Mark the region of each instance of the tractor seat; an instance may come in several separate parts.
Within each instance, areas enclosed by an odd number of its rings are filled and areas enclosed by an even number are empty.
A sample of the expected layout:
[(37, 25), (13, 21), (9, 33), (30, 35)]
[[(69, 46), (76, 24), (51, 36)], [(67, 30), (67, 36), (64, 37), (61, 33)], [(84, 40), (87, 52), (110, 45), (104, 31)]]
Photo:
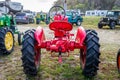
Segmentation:
[(49, 28), (54, 31), (59, 30), (67, 31), (71, 31), (72, 29), (72, 24), (68, 23), (70, 22), (62, 21), (55, 21), (51, 23), (50, 22)]

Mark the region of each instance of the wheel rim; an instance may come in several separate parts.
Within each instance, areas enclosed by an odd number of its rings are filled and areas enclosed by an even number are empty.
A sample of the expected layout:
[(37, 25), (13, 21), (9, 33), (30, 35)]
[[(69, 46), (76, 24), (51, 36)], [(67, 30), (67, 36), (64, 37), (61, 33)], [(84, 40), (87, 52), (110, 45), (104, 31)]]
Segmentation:
[(77, 23), (79, 25), (81, 25), (81, 23), (79, 19)]
[(82, 69), (84, 69), (86, 61), (86, 49), (81, 49), (80, 52), (80, 60)]
[(118, 66), (118, 70), (120, 70), (120, 55), (118, 55), (118, 60), (117, 58), (118, 62), (117, 60)]
[(11, 50), (13, 46), (13, 36), (11, 32), (7, 32), (5, 36), (5, 46), (7, 50)]
[(37, 70), (39, 68), (40, 62), (40, 58), (41, 54), (39, 53), (40, 51), (41, 50), (37, 50), (37, 52), (34, 57), (35, 57), (35, 63)]

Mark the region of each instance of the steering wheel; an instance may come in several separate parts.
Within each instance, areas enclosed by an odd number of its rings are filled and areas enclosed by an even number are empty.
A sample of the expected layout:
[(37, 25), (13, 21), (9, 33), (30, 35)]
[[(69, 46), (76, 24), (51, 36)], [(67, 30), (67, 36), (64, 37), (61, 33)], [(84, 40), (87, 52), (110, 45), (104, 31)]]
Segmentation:
[(50, 8), (49, 13), (48, 12), (49, 17), (53, 22), (54, 20), (54, 16), (58, 16), (62, 15), (64, 17), (62, 19), (63, 21), (66, 15), (65, 9), (63, 7), (59, 6), (52, 6), (54, 7)]

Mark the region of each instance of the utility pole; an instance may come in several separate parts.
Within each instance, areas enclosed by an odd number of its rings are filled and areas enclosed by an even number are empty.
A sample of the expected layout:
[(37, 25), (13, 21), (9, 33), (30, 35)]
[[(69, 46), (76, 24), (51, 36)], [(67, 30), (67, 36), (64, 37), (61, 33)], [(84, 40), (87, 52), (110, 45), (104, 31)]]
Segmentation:
[(63, 5), (66, 12), (67, 9), (67, 2), (68, 1), (64, 0)]

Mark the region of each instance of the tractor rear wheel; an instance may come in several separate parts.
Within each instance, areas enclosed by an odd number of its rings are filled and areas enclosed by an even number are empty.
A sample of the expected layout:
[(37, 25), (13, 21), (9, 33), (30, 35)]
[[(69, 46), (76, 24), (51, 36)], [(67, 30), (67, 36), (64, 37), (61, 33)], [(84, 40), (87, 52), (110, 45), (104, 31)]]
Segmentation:
[(12, 32), (11, 29), (7, 28), (1, 28), (0, 31), (0, 50), (2, 54), (9, 54), (13, 51), (14, 45), (14, 37)]
[(120, 74), (120, 48), (117, 54), (117, 65), (118, 71)]
[(26, 32), (24, 36), (23, 35), (22, 47), (21, 52), (22, 50), (22, 59), (21, 57), (22, 61), (23, 65), (22, 65), (24, 69), (25, 74), (27, 75), (36, 76), (37, 74), (38, 69), (40, 65), (41, 54), (40, 51), (41, 53), (40, 49), (36, 50), (35, 47), (36, 39), (35, 41), (34, 34), (34, 30), (29, 30), (27, 31)]
[(100, 54), (99, 49), (100, 45), (99, 44), (99, 39), (96, 32), (93, 30), (87, 30), (86, 33), (87, 33), (85, 41), (85, 48), (80, 50), (80, 63), (83, 71), (83, 75), (87, 77), (92, 77), (96, 75), (97, 73), (98, 67), (100, 62), (99, 59)]

